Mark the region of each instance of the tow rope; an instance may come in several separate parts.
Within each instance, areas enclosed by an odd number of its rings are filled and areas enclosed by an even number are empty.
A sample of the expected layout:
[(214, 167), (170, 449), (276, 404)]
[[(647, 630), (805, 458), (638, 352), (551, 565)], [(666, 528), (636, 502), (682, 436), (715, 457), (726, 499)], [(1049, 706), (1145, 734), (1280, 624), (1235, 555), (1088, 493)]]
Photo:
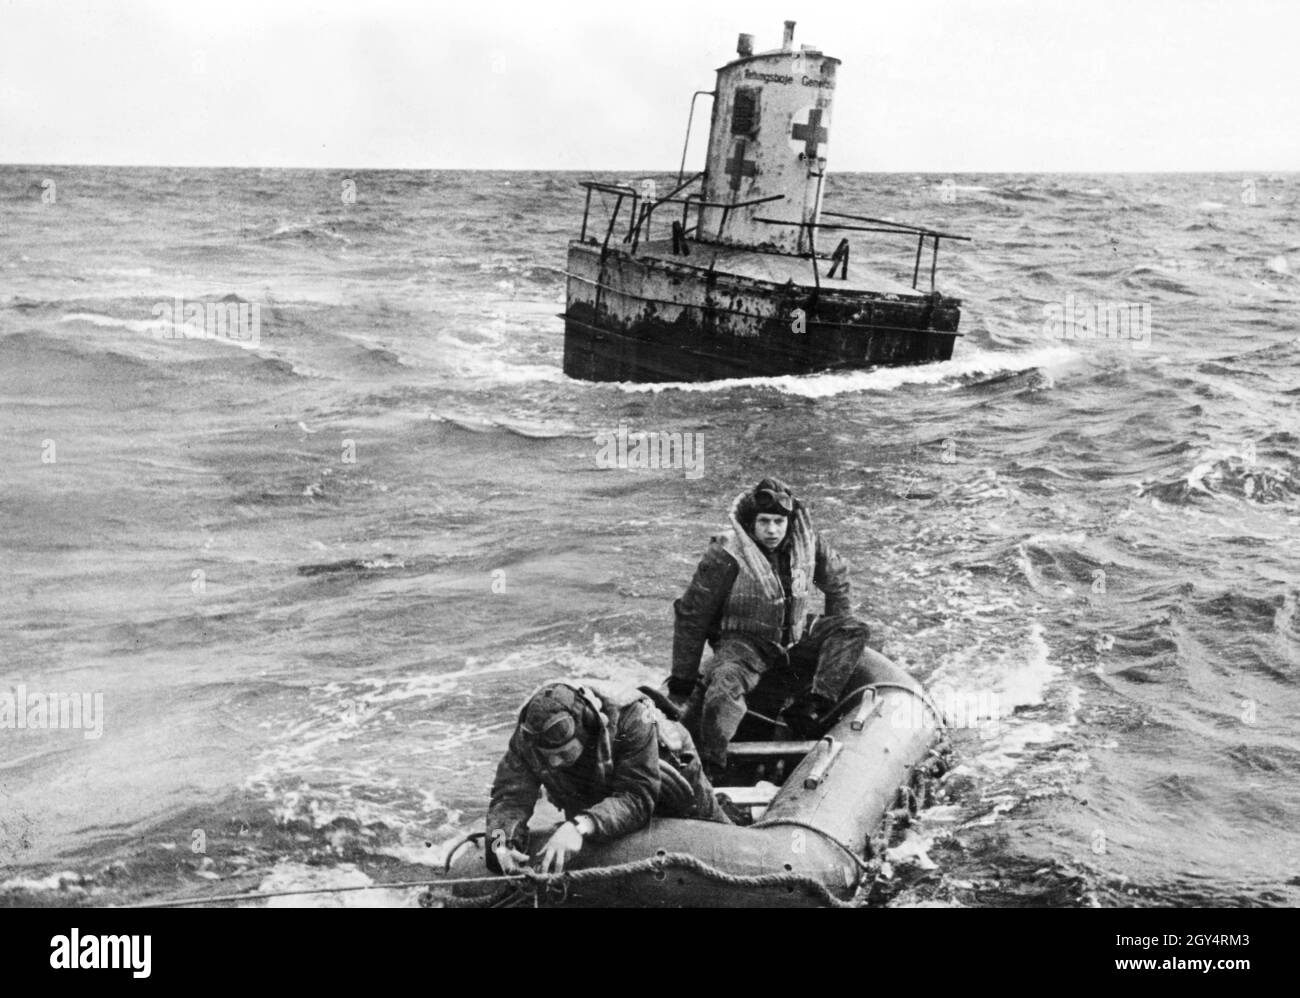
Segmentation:
[[(572, 886), (618, 879), (651, 872), (659, 881), (665, 879), (669, 869), (685, 870), (725, 886), (756, 889), (778, 887), (800, 889), (828, 906), (836, 908), (855, 908), (854, 903), (837, 898), (824, 883), (810, 876), (789, 872), (747, 875), (731, 874), (712, 866), (689, 853), (663, 853), (650, 858), (610, 866), (585, 868), (556, 874), (526, 873), (503, 891), (480, 898), (457, 898), (443, 899), (447, 907), (503, 907), (528, 900), (530, 892), (535, 906), (544, 899), (563, 905)], [(435, 899), (431, 890), (420, 898), (421, 906), (431, 906)], [(446, 880), (429, 886), (436, 887), (449, 885)]]
[(175, 908), (191, 905), (261, 899), (276, 897), (374, 890), (417, 888), (429, 888), (435, 884), (448, 886), (496, 881), (518, 881), (526, 879), (528, 875), (521, 874), (512, 876), (462, 878), (451, 880), (426, 880), (375, 883), (364, 885), (355, 885), (270, 891), (256, 891), (223, 895), (213, 895), (157, 902), (145, 902), (112, 906), (121, 909)]

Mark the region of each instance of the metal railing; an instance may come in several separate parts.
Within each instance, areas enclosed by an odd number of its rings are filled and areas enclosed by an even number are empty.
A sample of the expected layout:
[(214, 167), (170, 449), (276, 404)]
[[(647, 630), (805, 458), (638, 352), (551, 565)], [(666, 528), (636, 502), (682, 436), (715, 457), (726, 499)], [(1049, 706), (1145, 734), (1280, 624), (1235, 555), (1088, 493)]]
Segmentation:
[(689, 143), (695, 105), (695, 102), (698, 96), (705, 95), (716, 98), (716, 91), (697, 91), (692, 95), (683, 147), (681, 162), (679, 169), (678, 184), (682, 185), (682, 179), (684, 175), (685, 165)]
[(925, 238), (932, 238), (932, 261), (930, 277), (930, 291), (934, 291), (938, 249), (940, 240), (945, 239), (970, 242), (972, 238), (944, 232), (921, 226), (917, 226), (864, 216), (833, 212), (822, 212), (826, 216), (870, 223), (888, 228), (880, 229), (868, 228), (864, 231), (879, 231), (916, 234), (918, 239), (912, 286), (915, 290), (919, 277), (920, 264)]
[[(816, 273), (816, 253), (813, 239), (816, 229), (874, 232), (888, 234), (915, 234), (918, 238), (912, 285), (913, 290), (917, 290), (922, 254), (926, 238), (933, 239), (930, 278), (930, 292), (934, 293), (939, 241), (943, 239), (971, 241), (971, 237), (967, 237), (889, 220), (834, 212), (821, 212), (826, 216), (870, 223), (870, 225), (854, 225), (819, 222), (798, 222), (758, 217), (754, 220), (768, 224), (798, 226), (808, 230), (811, 250), (809, 255), (814, 261), (814, 273)], [(847, 262), (842, 277), (847, 280)], [(833, 260), (830, 274), (834, 272), (836, 264)]]
[[(599, 191), (606, 193), (616, 194), (618, 199), (611, 214), (609, 223), (604, 242), (607, 245), (625, 198), (630, 196), (633, 200), (634, 207), (640, 197), (633, 188), (622, 185), (617, 185), (594, 181), (584, 181), (579, 184), (586, 189), (586, 198), (582, 226), (580, 236), (580, 241), (585, 242), (590, 212), (592, 191)], [(629, 225), (629, 238), (632, 229)]]
[[(622, 243), (630, 243), (630, 252), (635, 253), (642, 239), (649, 241), (654, 210), (665, 204), (681, 204), (681, 223), (674, 223), (674, 253), (680, 240), (694, 234), (698, 243), (703, 210), (710, 207), (723, 210), (717, 231), (723, 232), (731, 211), (786, 199), (784, 195), (773, 195), (741, 202), (704, 201), (702, 192), (694, 192), (683, 197), (677, 196), (704, 176), (698, 172), (662, 198), (645, 199), (631, 186), (595, 181), (582, 181), (586, 194), (580, 241), (586, 243), (593, 190), (617, 196), (601, 245), (603, 256), (607, 251), (625, 200), (631, 198), (631, 210)], [(753, 221), (774, 225), (796, 226), (808, 231), (808, 253), (792, 253), (761, 246), (743, 247), (753, 252), (804, 258), (811, 261), (814, 287), (820, 293), (821, 277), (815, 238), (817, 230), (870, 232), (893, 235), (916, 235), (917, 243), (911, 287), (918, 291), (921, 262), (926, 240), (931, 240), (930, 294), (934, 293), (940, 240), (972, 241), (969, 237), (885, 219), (826, 211), (823, 216), (868, 224), (795, 221), (757, 217)], [(831, 258), (831, 267), (826, 276), (833, 279), (837, 268), (841, 268), (840, 280), (848, 278), (848, 240), (842, 240)], [(696, 210), (695, 226), (686, 226), (692, 205)]]
[[(698, 230), (700, 213), (705, 208), (718, 208), (723, 209), (722, 228), (732, 210), (785, 199), (785, 195), (774, 195), (742, 202), (703, 201), (701, 193), (692, 193), (683, 198), (676, 195), (703, 178), (703, 173), (697, 173), (663, 197), (651, 200), (645, 199), (631, 186), (594, 181), (581, 181), (579, 185), (587, 190), (579, 242), (586, 242), (591, 210), (591, 199), (593, 190), (617, 196), (602, 244), (602, 250), (607, 249), (625, 200), (631, 198), (631, 210), (627, 232), (621, 242), (632, 244), (632, 253), (636, 250), (642, 238), (648, 240), (651, 223), (655, 209), (664, 204), (682, 204), (681, 228), (687, 235)], [(691, 205), (697, 209), (696, 224), (688, 228), (686, 224)]]

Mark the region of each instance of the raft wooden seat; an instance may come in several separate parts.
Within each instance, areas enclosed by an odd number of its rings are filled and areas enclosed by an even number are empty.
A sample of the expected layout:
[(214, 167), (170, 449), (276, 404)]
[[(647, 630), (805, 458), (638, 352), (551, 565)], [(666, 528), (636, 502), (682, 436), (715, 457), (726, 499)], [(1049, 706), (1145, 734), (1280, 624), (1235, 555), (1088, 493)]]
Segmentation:
[(772, 784), (759, 786), (715, 787), (715, 794), (725, 794), (737, 807), (765, 807), (770, 804), (780, 788)]
[(819, 746), (819, 740), (797, 741), (777, 741), (744, 742), (732, 742), (727, 749), (729, 756), (740, 757), (789, 756), (798, 755), (805, 755)]

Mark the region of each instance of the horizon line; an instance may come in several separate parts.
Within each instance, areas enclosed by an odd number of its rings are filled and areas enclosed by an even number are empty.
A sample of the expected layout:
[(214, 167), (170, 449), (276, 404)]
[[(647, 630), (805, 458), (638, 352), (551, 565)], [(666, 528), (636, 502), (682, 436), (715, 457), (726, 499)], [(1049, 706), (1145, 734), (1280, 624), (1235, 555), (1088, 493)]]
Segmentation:
[[(128, 163), (84, 162), (16, 162), (0, 162), (0, 169), (45, 167), (62, 168), (170, 169), (185, 170), (291, 170), (325, 172), (371, 172), (522, 173), (567, 173), (580, 174), (609, 173), (633, 173), (649, 175), (677, 174), (679, 170), (636, 167), (609, 167), (594, 169), (539, 167), (444, 167), (422, 166), (328, 166)], [(941, 176), (972, 174), (999, 175), (1025, 174), (1042, 175), (1073, 175), (1078, 174), (1119, 175), (1240, 174), (1300, 174), (1300, 167), (1282, 168), (1256, 167), (1250, 168), (1236, 167), (1208, 169), (1189, 168), (1161, 169), (976, 169), (942, 170), (907, 168), (877, 169), (840, 169), (828, 171), (828, 176), (868, 174), (915, 174)]]

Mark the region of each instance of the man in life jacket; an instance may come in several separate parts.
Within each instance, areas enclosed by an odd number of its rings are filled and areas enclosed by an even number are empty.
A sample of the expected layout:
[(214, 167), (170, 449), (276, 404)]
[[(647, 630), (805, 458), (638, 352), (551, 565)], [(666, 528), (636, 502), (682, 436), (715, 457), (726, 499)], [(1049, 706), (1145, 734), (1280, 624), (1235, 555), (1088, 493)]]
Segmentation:
[(487, 820), (487, 865), (495, 872), (516, 873), (529, 861), (527, 825), (543, 785), (552, 804), (564, 810), (567, 820), (552, 834), (543, 851), (540, 870), (563, 872), (567, 858), (580, 851), (585, 840), (606, 842), (646, 826), (652, 814), (730, 823), (716, 801), (687, 729), (664, 714), (646, 693), (574, 681), (557, 681), (545, 684), (531, 695), (522, 708), (514, 734), (495, 774)]
[[(748, 712), (777, 716), (797, 738), (819, 737), (831, 719), (828, 714), (844, 696), (872, 682), (894, 682), (920, 689), (915, 681), (867, 645), (871, 629), (851, 612), (848, 566), (813, 528), (808, 511), (780, 479), (764, 478), (751, 490), (738, 496), (731, 507), (730, 528), (712, 541), (684, 595), (674, 603), (675, 623), (672, 670), (666, 685), (669, 698), (686, 712), (683, 719), (699, 745), (707, 774), (717, 781), (726, 767), (728, 746)], [(812, 585), (824, 592), (824, 615), (807, 614)], [(701, 673), (701, 655), (707, 641), (715, 653)]]

